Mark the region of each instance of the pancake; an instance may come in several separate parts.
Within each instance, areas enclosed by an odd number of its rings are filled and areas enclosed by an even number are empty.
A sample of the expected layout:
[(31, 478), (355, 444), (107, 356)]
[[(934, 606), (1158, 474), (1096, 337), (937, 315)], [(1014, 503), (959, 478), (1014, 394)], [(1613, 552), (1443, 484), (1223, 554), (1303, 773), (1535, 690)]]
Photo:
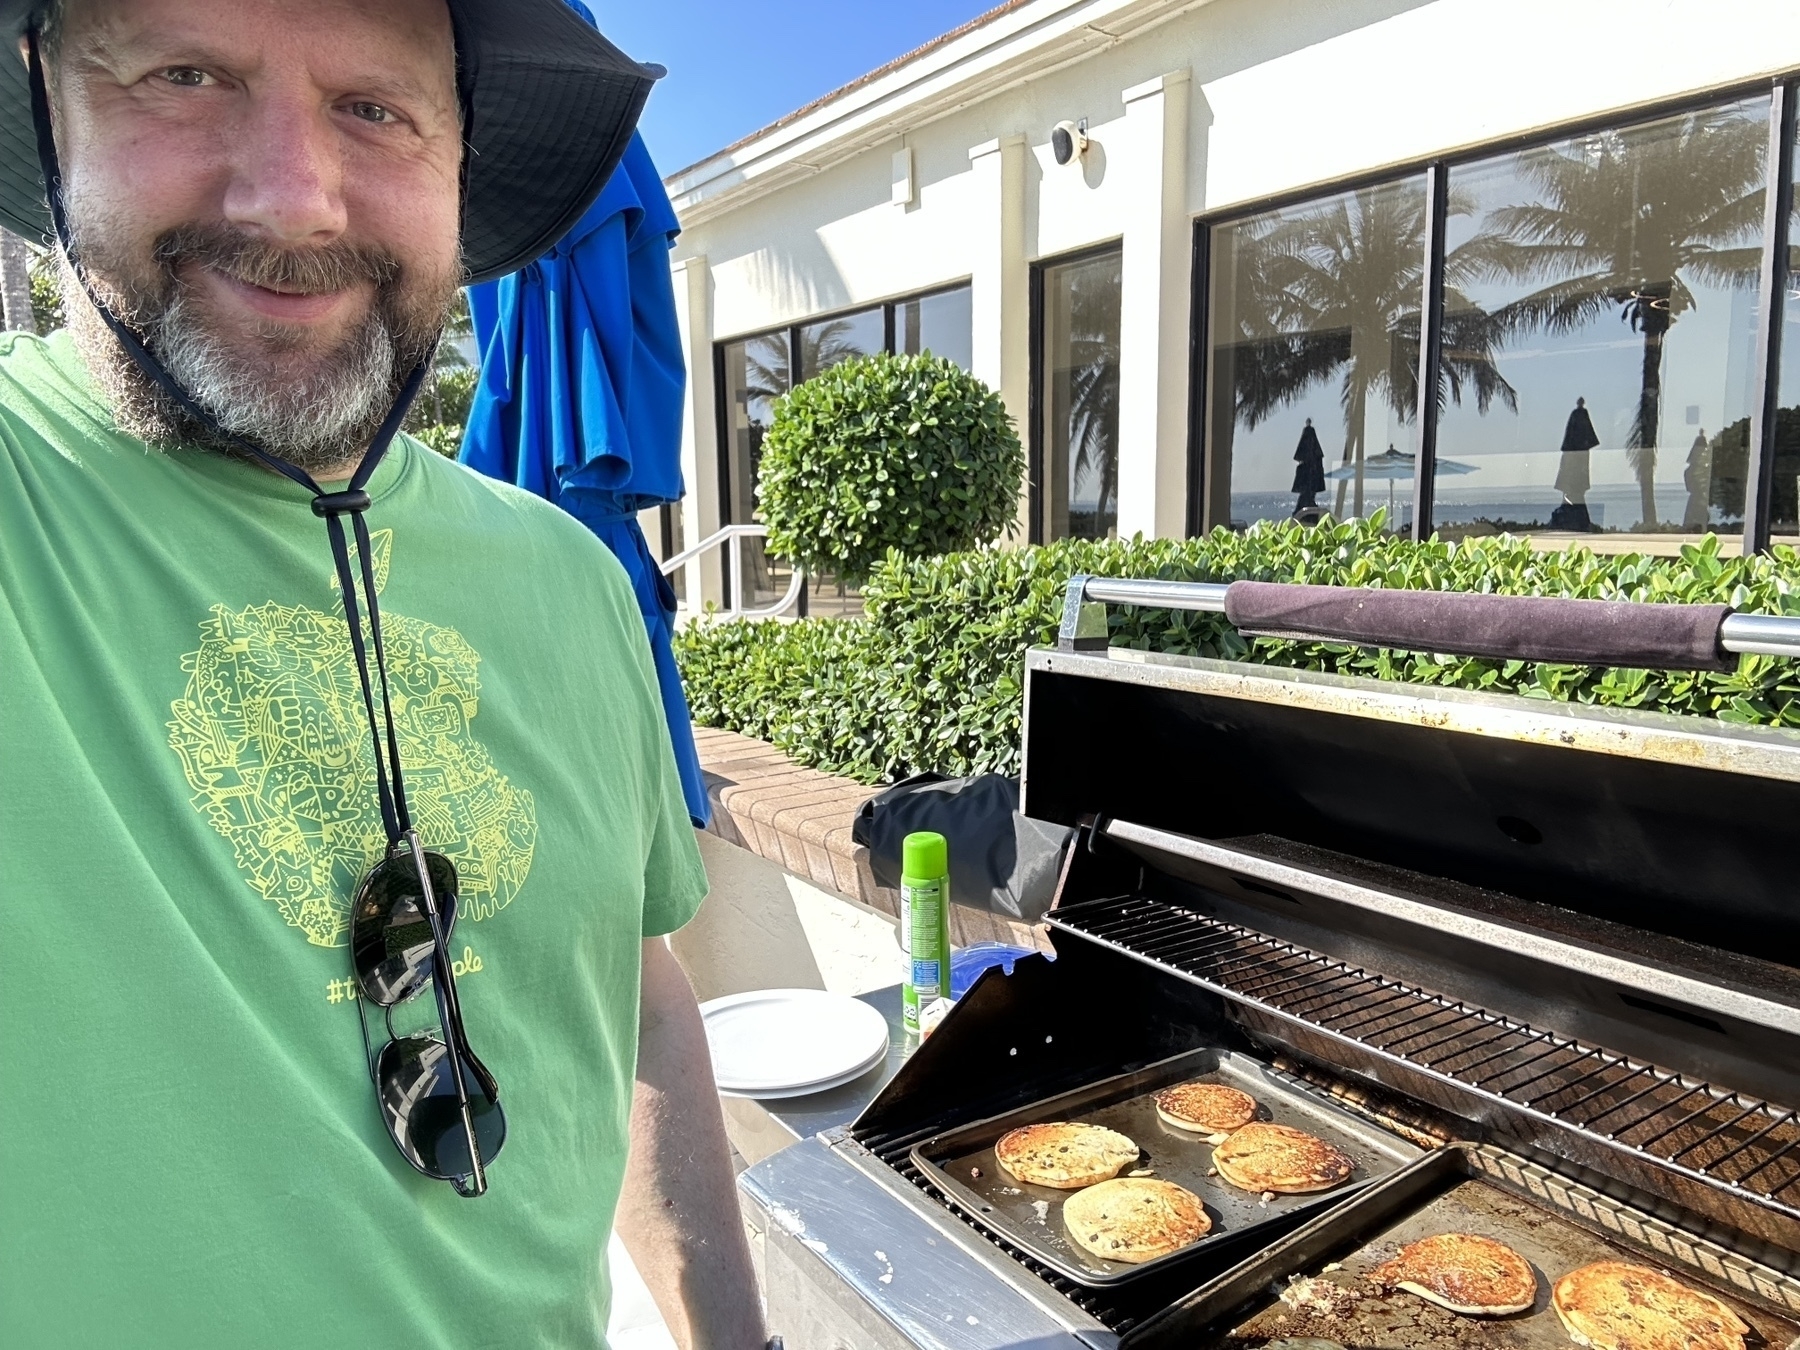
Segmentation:
[(1006, 1133), (994, 1146), (999, 1165), (1018, 1181), (1061, 1189), (1078, 1189), (1114, 1178), (1121, 1170), (1138, 1162), (1140, 1147), (1127, 1136), (1100, 1126), (1076, 1123), (1050, 1123), (1023, 1127)]
[(1229, 1135), (1214, 1151), (1213, 1162), (1220, 1176), (1232, 1185), (1248, 1192), (1305, 1193), (1329, 1189), (1347, 1181), (1354, 1167), (1352, 1160), (1330, 1143), (1299, 1130), (1270, 1122), (1252, 1122)]
[(1159, 1120), (1176, 1128), (1210, 1136), (1210, 1141), (1216, 1144), (1223, 1141), (1224, 1137), (1254, 1120), (1257, 1107), (1255, 1099), (1238, 1089), (1216, 1083), (1190, 1082), (1158, 1092), (1153, 1098)]
[(1724, 1303), (1653, 1269), (1613, 1260), (1585, 1266), (1560, 1278), (1553, 1287), (1552, 1304), (1566, 1331), (1577, 1344), (1596, 1350), (1743, 1350), (1750, 1328)]
[(1200, 1200), (1186, 1189), (1169, 1182), (1148, 1178), (1125, 1178), (1098, 1183), (1069, 1198), (1063, 1205), (1063, 1221), (1071, 1238), (1080, 1248), (1109, 1261), (1138, 1264), (1167, 1255), (1200, 1239), (1210, 1231), (1211, 1223)]
[(1403, 1289), (1452, 1312), (1472, 1316), (1499, 1316), (1525, 1311), (1535, 1303), (1538, 1278), (1528, 1262), (1510, 1247), (1484, 1236), (1448, 1232), (1402, 1246), (1398, 1254), (1372, 1272), (1370, 1278), (1388, 1288)]

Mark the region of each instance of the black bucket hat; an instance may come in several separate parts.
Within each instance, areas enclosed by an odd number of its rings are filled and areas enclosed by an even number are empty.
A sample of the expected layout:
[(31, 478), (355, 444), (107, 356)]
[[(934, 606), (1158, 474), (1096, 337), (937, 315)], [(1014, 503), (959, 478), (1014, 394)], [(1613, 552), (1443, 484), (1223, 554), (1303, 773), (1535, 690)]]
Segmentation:
[[(623, 154), (652, 85), (665, 71), (630, 60), (561, 0), (447, 0), (456, 36), (459, 91), (467, 112), (463, 255), (472, 281), (489, 280), (519, 269), (553, 246), (592, 204)], [(14, 49), (32, 18), (45, 8), (44, 0), (0, 0), (0, 198), (0, 225), (47, 244), (53, 236), (40, 167), (27, 68)]]

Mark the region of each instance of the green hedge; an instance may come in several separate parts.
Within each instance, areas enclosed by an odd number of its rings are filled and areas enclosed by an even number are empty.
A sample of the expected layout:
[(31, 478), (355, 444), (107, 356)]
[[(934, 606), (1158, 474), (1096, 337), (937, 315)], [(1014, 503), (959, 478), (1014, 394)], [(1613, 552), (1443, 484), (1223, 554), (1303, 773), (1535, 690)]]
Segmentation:
[[(875, 784), (928, 768), (954, 775), (990, 770), (1017, 773), (1024, 649), (1054, 641), (1066, 581), (1074, 572), (1201, 581), (1257, 580), (1671, 602), (1724, 602), (1750, 612), (1800, 614), (1800, 552), (1785, 546), (1755, 558), (1723, 558), (1712, 537), (1672, 558), (1597, 555), (1584, 548), (1545, 552), (1509, 536), (1421, 544), (1382, 534), (1379, 515), (1368, 521), (1305, 527), (1285, 523), (1190, 540), (1066, 541), (1039, 548), (974, 552), (921, 561), (890, 555), (865, 586), (866, 619), (694, 624), (675, 644), (696, 721), (769, 740), (799, 762)], [(1800, 670), (1777, 658), (1742, 657), (1734, 674), (1653, 672), (1455, 658), (1240, 636), (1220, 615), (1113, 608), (1110, 620), (1114, 645), (1623, 707), (1640, 707), (1746, 723), (1800, 726)]]

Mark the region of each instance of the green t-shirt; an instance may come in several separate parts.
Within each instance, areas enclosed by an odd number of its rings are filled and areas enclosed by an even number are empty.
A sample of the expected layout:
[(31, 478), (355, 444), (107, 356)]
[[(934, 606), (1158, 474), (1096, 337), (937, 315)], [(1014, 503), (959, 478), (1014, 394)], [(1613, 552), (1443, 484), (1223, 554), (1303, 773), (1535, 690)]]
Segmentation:
[[(386, 1136), (364, 1059), (344, 934), (348, 895), (383, 849), (370, 741), (325, 530), (302, 490), (263, 470), (200, 451), (155, 452), (116, 431), (67, 337), (4, 336), (0, 345), (0, 1338), (8, 1350), (83, 1347), (602, 1346), (609, 1299), (604, 1250), (623, 1174), (636, 1048), (641, 939), (680, 927), (706, 888), (673, 761), (644, 630), (621, 566), (580, 524), (545, 503), (400, 440), (372, 483), (375, 562), (409, 797), (423, 840), (458, 866), (462, 912), (452, 941), (470, 1042), (497, 1078), (510, 1129), (485, 1198), (465, 1199), (412, 1171)], [(396, 1011), (400, 1031), (436, 1021), (429, 995)]]

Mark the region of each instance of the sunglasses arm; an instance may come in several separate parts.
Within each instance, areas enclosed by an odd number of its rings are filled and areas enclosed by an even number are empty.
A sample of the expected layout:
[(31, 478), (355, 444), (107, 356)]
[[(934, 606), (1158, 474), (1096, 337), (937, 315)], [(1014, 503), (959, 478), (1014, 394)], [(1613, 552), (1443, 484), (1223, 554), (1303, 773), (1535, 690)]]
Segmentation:
[(460, 1183), (455, 1183), (460, 1194), (474, 1196), (483, 1194), (487, 1188), (484, 1163), (481, 1159), (463, 1067), (463, 1060), (468, 1048), (447, 945), (447, 936), (438, 908), (422, 846), (416, 832), (408, 829), (402, 839), (410, 852), (422, 892), (422, 902), (433, 931), (434, 984), (439, 1002), (459, 1112), (468, 1143), (472, 1172), (468, 1190)]

